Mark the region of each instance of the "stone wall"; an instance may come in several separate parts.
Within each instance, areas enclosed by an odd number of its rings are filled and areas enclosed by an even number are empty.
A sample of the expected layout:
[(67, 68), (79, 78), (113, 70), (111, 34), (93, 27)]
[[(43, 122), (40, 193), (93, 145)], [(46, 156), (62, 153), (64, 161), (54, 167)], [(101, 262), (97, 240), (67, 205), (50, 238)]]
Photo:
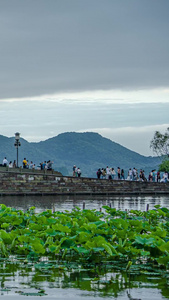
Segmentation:
[(62, 177), (58, 172), (43, 173), (41, 172), (16, 172), (0, 171), (0, 195), (41, 195), (54, 194), (58, 195), (63, 194), (88, 194), (119, 195), (133, 195), (131, 194), (139, 195), (148, 194), (152, 195), (165, 194), (169, 194), (169, 183), (159, 183), (134, 181), (111, 180), (88, 178)]

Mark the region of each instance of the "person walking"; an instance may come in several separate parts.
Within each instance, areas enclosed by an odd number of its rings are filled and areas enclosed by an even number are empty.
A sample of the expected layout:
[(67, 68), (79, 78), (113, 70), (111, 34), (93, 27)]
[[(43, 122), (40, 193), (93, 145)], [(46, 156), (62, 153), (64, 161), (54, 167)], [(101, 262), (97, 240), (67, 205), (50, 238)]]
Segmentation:
[(132, 175), (133, 175), (131, 167), (128, 172), (129, 181), (130, 180), (132, 180)]
[(79, 178), (81, 175), (81, 171), (79, 167), (77, 170), (77, 174)]
[(115, 170), (113, 169), (115, 168), (112, 168), (111, 173), (112, 179), (114, 179), (116, 174)]
[(4, 163), (2, 163), (5, 168), (8, 164), (8, 161), (6, 157), (4, 157), (3, 162)]
[(137, 172), (134, 166), (132, 173), (133, 178), (132, 178), (134, 182), (137, 178)]
[(13, 168), (13, 164), (11, 160), (9, 163), (9, 168)]
[(23, 163), (23, 168), (27, 168), (27, 161), (25, 157), (22, 163)]
[(118, 180), (122, 179), (121, 178), (121, 170), (119, 166), (117, 170), (118, 176)]
[(100, 167), (97, 172), (97, 177), (99, 180), (102, 173)]
[(160, 182), (161, 179), (160, 172), (159, 170), (157, 173), (157, 182)]
[(13, 168), (16, 168), (16, 160), (14, 160), (13, 163)]
[(125, 180), (124, 173), (124, 169), (122, 169), (121, 172), (121, 179), (124, 180)]
[(73, 168), (73, 177), (76, 177), (76, 165), (74, 165)]
[(110, 171), (110, 169), (107, 165), (106, 170), (106, 179), (109, 179)]

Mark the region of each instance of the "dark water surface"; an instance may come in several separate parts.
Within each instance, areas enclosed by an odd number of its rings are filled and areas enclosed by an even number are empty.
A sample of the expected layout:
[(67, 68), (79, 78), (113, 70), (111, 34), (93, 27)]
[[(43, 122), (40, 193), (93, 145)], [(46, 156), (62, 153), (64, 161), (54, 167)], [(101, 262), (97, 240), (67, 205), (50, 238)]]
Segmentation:
[(67, 210), (71, 210), (77, 206), (81, 209), (85, 206), (86, 209), (94, 209), (98, 210), (104, 205), (111, 205), (111, 207), (122, 210), (128, 209), (146, 210), (147, 204), (149, 204), (149, 209), (153, 209), (154, 205), (158, 204), (164, 207), (169, 207), (169, 196), (144, 196), (140, 197), (136, 196), (131, 197), (121, 196), (111, 196), (89, 195), (87, 196), (77, 195), (75, 196), (0, 196), (0, 202), (7, 206), (14, 207), (17, 209), (21, 209), (25, 210), (33, 206), (37, 207), (36, 208), (36, 212), (40, 212), (47, 209), (53, 209), (61, 211)]
[[(60, 300), (64, 299), (77, 300), (81, 300), (85, 298), (89, 300), (109, 299), (126, 300), (150, 300), (148, 299), (156, 300), (169, 299), (169, 274), (164, 274), (164, 277), (157, 274), (129, 275), (125, 272), (118, 271), (110, 272), (108, 271), (100, 275), (100, 282), (94, 282), (94, 278), (98, 275), (91, 272), (91, 271), (75, 269), (67, 270), (63, 269), (37, 270), (33, 264), (24, 265), (24, 261), (19, 262), (14, 259), (10, 262), (6, 261), (0, 261), (0, 299), (4, 300), (6, 299), (10, 300), (18, 298), (18, 300), (33, 299), (38, 299), (38, 292), (42, 289), (46, 292), (40, 298), (50, 300), (56, 299)], [(0, 203), (17, 209), (26, 210), (32, 206), (36, 207), (36, 212), (40, 212), (49, 209), (62, 211), (71, 209), (77, 206), (82, 209), (85, 205), (85, 209), (93, 209), (100, 210), (101, 205), (110, 205), (120, 210), (131, 209), (146, 210), (149, 203), (149, 209), (153, 209), (154, 205), (159, 204), (164, 207), (169, 208), (169, 197), (165, 196), (157, 197), (153, 196), (137, 197), (132, 197), (92, 196), (0, 196)]]

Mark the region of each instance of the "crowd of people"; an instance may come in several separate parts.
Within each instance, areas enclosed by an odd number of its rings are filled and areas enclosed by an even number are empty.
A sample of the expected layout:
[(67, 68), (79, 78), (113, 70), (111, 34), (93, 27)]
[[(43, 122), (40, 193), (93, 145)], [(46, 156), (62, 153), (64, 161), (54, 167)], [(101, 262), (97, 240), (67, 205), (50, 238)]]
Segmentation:
[(118, 166), (116, 171), (114, 168), (112, 168), (107, 166), (106, 168), (99, 168), (96, 173), (98, 179), (111, 179), (135, 181), (142, 181), (147, 182), (145, 181), (154, 182), (168, 182), (169, 180), (169, 173), (167, 172), (160, 173), (160, 172), (155, 170), (155, 169), (150, 172), (149, 171), (148, 179), (145, 175), (145, 174), (144, 170), (140, 169), (139, 172), (135, 167), (133, 168), (129, 168), (125, 175), (124, 169), (122, 169), (119, 167)]
[(49, 160), (40, 163), (36, 166), (33, 162), (32, 160), (29, 164), (29, 162), (25, 157), (22, 163), (23, 164), (23, 168), (30, 169), (34, 169), (36, 168), (38, 170), (42, 170), (46, 169), (48, 170), (52, 170), (52, 166), (53, 162)]
[(75, 164), (73, 167), (73, 177), (80, 177), (81, 175), (81, 170), (78, 166), (78, 169)]
[[(142, 181), (147, 182), (145, 181), (154, 182), (169, 182), (169, 172), (163, 172), (161, 173), (155, 169), (151, 171), (147, 177), (146, 178), (145, 173), (143, 169), (130, 168), (127, 172), (122, 169), (118, 166), (116, 171), (112, 166), (112, 168), (107, 166), (106, 168), (99, 168), (96, 173), (98, 179), (109, 179), (136, 181)], [(22, 162), (22, 167), (25, 169), (33, 169), (42, 170), (46, 169), (48, 170), (52, 170), (52, 167), (53, 161), (50, 160), (42, 162), (37, 165), (31, 161), (29, 162), (25, 157)], [(3, 166), (7, 166), (10, 168), (15, 168), (17, 167), (15, 159), (12, 163), (12, 161), (8, 161), (6, 157), (4, 157), (2, 164)], [(81, 169), (75, 165), (73, 167), (73, 177), (81, 177)]]
[[(33, 169), (42, 170), (46, 169), (48, 170), (52, 170), (52, 167), (53, 161), (50, 160), (39, 163), (36, 167), (36, 164), (32, 162), (34, 161), (30, 161), (25, 158), (24, 158), (22, 162), (22, 167), (25, 169)], [(7, 166), (10, 168), (15, 168), (17, 167), (16, 162), (16, 160), (12, 161), (14, 162), (10, 161), (8, 162), (7, 158), (5, 156), (2, 163), (2, 164), (4, 167)]]

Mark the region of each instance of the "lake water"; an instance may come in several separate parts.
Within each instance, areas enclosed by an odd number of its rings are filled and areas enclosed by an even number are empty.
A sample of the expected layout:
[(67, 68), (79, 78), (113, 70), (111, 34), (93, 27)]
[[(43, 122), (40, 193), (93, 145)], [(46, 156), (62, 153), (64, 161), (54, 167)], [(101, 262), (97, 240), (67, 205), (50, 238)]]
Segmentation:
[(53, 209), (61, 211), (67, 210), (71, 210), (77, 206), (81, 209), (85, 206), (86, 209), (94, 209), (98, 210), (104, 205), (112, 205), (110, 206), (121, 210), (130, 209), (137, 209), (142, 211), (146, 210), (147, 204), (149, 204), (149, 209), (153, 209), (154, 205), (158, 204), (164, 207), (169, 207), (169, 196), (145, 196), (141, 197), (135, 196), (131, 197), (121, 196), (120, 197), (116, 196), (103, 196), (97, 195), (93, 196), (93, 195), (84, 196), (80, 195), (72, 196), (55, 196), (0, 196), (0, 202), (8, 206), (14, 207), (17, 209), (21, 209), (26, 210), (34, 205), (36, 208), (35, 212), (40, 212), (47, 209)]
[[(17, 297), (21, 300), (37, 298), (39, 290), (45, 290), (44, 299), (51, 300), (55, 299), (60, 300), (66, 299), (75, 300), (81, 300), (85, 298), (88, 300), (112, 299), (123, 300), (129, 300), (136, 299), (147, 300), (151, 299), (156, 300), (169, 299), (168, 283), (168, 279), (164, 279), (157, 275), (150, 276), (150, 274), (146, 276), (135, 275), (130, 277), (126, 273), (116, 272), (103, 274), (101, 283), (93, 284), (92, 280), (96, 275), (84, 270), (65, 270), (61, 270), (39, 271), (35, 269), (33, 265), (25, 266), (24, 263), (9, 262), (8, 260), (0, 262), (0, 279), (1, 283), (0, 290), (1, 300), (11, 300)], [(17, 209), (26, 210), (33, 206), (36, 206), (36, 212), (40, 212), (49, 209), (62, 211), (71, 209), (77, 206), (82, 209), (85, 205), (85, 209), (94, 209), (99, 210), (104, 204), (121, 210), (130, 209), (146, 210), (149, 203), (149, 209), (153, 209), (156, 204), (169, 208), (169, 197), (165, 196), (157, 197), (153, 196), (139, 197), (124, 197), (100, 196), (96, 196), (0, 196), (0, 203)], [(113, 283), (108, 283), (110, 278), (113, 278)]]

